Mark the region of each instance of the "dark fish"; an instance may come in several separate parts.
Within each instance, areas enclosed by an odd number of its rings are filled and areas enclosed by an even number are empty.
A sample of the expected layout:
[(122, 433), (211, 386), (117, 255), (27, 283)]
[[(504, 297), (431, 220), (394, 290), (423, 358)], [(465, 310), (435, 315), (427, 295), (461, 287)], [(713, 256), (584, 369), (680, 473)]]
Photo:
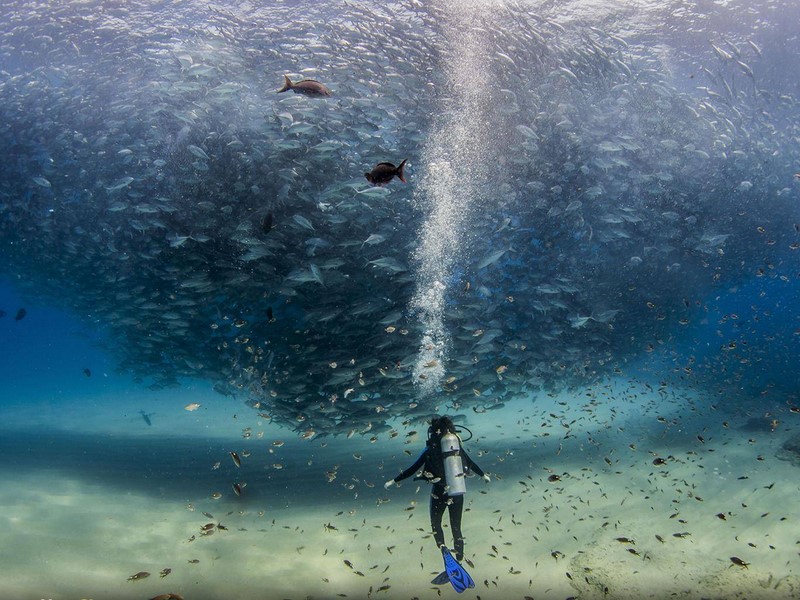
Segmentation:
[(261, 224), (261, 229), (264, 234), (269, 233), (273, 227), (273, 216), (272, 212), (268, 212), (266, 216), (262, 219)]
[(371, 172), (364, 173), (365, 178), (371, 183), (377, 187), (389, 183), (396, 175), (402, 182), (406, 183), (403, 171), (407, 160), (405, 159), (397, 166), (388, 162), (383, 162), (379, 163), (373, 168)]
[(230, 454), (231, 457), (236, 466), (239, 467), (241, 466), (241, 460), (237, 453), (235, 451), (231, 451)]
[(284, 85), (281, 89), (277, 90), (277, 93), (281, 93), (290, 90), (296, 93), (311, 96), (330, 96), (332, 93), (326, 86), (318, 81), (310, 79), (305, 79), (295, 83), (292, 82), (288, 76), (284, 75)]
[(89, 368), (85, 368), (84, 367), (83, 372), (86, 377), (91, 377), (92, 374), (90, 369)]
[(160, 577), (163, 578), (167, 576), (172, 572), (171, 568), (163, 568), (160, 573)]
[(658, 466), (662, 466), (666, 464), (666, 460), (662, 458), (658, 457), (660, 458), (655, 458), (653, 461), (653, 465)]
[(742, 567), (746, 569), (750, 564), (735, 556), (731, 556), (733, 557), (730, 557), (730, 561), (734, 564)]
[(0, 318), (4, 317), (7, 314), (5, 310), (0, 310)]
[(548, 478), (548, 481), (551, 482), (556, 482), (561, 480), (561, 478), (560, 476), (555, 474), (551, 474)]
[(26, 316), (27, 312), (25, 308), (20, 308), (17, 312), (15, 317), (15, 321), (19, 321), (21, 320)]
[(274, 316), (272, 307), (268, 307), (266, 313), (267, 318), (269, 322), (273, 322), (274, 320)]
[(150, 417), (153, 413), (146, 413), (142, 410), (140, 410), (140, 413), (143, 419), (146, 423), (148, 426), (152, 426), (152, 423)]
[(242, 486), (238, 483), (232, 483), (232, 488), (234, 492), (237, 496), (241, 496), (242, 490)]
[(142, 571), (135, 574), (127, 578), (128, 581), (135, 581), (140, 580), (146, 578), (150, 576), (149, 572)]

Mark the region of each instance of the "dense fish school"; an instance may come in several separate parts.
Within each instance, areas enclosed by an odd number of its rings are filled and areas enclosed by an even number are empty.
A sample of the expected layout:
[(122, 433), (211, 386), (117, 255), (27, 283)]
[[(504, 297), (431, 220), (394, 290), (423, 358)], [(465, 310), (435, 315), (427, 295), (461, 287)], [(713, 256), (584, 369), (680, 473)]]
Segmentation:
[[(216, 8), (203, 3), (140, 2), (8, 3), (0, 9), (0, 142), (4, 162), (0, 180), (0, 272), (20, 286), (47, 295), (105, 333), (105, 344), (121, 366), (155, 387), (178, 385), (180, 377), (200, 377), (302, 435), (380, 433), (396, 418), (417, 423), (445, 403), (457, 410), (488, 411), (519, 393), (590, 383), (700, 326), (715, 295), (756, 277), (776, 287), (797, 279), (799, 144), (797, 89), (777, 88), (773, 74), (761, 68), (762, 43), (703, 30), (702, 14), (694, 25), (696, 54), (676, 54), (653, 42), (659, 30), (596, 26), (548, 8), (507, 1), (494, 10), (457, 11), (447, 3), (270, 3), (269, 7)], [(739, 368), (755, 369), (771, 350), (744, 347), (734, 329), (722, 324), (711, 353), (673, 366), (709, 384), (736, 387)], [(375, 186), (363, 176), (379, 164), (405, 160), (405, 180)], [(452, 233), (459, 243), (435, 251), (429, 249)], [(317, 94), (296, 89), (305, 79), (318, 82)], [(426, 266), (442, 256), (444, 268), (433, 277)], [(424, 306), (432, 300), (437, 331)]]

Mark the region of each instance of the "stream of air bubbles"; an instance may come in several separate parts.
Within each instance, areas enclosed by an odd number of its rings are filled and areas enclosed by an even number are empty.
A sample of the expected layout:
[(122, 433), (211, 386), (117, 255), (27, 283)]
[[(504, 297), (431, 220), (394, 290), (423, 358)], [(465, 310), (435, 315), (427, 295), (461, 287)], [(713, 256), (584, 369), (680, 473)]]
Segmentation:
[(437, 391), (445, 380), (447, 355), (450, 340), (445, 314), (450, 286), (454, 285), (454, 270), (462, 256), (468, 234), (465, 226), (478, 202), (486, 175), (486, 163), (491, 142), (488, 118), (491, 78), (488, 68), (486, 31), (479, 26), (491, 7), (471, 0), (446, 0), (442, 11), (448, 22), (442, 24), (450, 54), (447, 61), (446, 93), (440, 93), (440, 112), (423, 148), (421, 182), (416, 195), (416, 201), (428, 215), (419, 234), (419, 242), (414, 256), (417, 265), (415, 293), (411, 301), (411, 310), (423, 327), (423, 334), (413, 372), (418, 391), (423, 397)]

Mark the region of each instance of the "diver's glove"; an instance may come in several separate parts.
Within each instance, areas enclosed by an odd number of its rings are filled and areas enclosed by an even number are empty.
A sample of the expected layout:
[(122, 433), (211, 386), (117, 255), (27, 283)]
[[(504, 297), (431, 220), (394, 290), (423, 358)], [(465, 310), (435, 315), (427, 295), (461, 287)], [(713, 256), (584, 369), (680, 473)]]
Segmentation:
[(483, 475), (483, 480), (487, 483), (489, 483), (491, 480), (490, 475), (487, 473)]
[(384, 488), (388, 490), (390, 487), (396, 483), (394, 479), (393, 479), (386, 481), (384, 484)]

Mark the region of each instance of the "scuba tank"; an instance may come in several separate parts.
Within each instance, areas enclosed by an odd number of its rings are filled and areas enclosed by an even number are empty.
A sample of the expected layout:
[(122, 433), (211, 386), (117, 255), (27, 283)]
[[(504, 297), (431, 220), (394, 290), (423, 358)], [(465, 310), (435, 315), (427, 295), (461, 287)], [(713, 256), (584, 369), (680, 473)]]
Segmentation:
[(448, 431), (441, 439), (441, 450), (444, 463), (445, 479), (448, 488), (447, 492), (449, 496), (463, 495), (466, 491), (464, 470), (462, 459), (460, 455), (460, 445), (458, 436), (454, 433)]

